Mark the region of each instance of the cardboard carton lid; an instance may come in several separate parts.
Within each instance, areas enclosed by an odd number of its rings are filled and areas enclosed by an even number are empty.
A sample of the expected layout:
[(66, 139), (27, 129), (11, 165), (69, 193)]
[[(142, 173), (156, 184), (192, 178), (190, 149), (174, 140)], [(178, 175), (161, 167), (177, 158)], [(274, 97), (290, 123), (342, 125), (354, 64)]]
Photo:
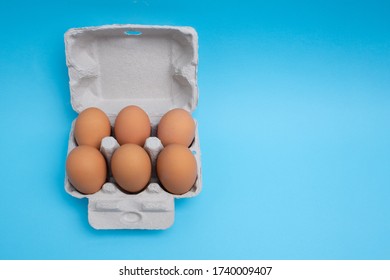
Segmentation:
[(192, 112), (196, 108), (198, 100), (197, 74), (198, 54), (198, 40), (196, 31), (190, 27), (162, 26), (130, 25), (108, 25), (96, 27), (78, 28), (68, 30), (65, 35), (66, 57), (70, 82), (71, 103), (74, 110), (80, 112), (89, 107), (98, 107), (107, 113), (112, 120), (122, 108), (129, 105), (136, 105), (142, 107), (152, 119), (161, 117), (164, 113), (173, 108), (182, 108)]

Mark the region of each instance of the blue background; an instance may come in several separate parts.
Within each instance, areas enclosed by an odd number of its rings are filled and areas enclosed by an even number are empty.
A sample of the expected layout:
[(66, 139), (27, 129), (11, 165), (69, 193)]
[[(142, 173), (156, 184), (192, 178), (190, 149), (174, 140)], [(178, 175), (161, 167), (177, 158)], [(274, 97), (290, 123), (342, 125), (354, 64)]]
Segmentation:
[[(390, 259), (390, 5), (388, 1), (236, 1), (183, 3), (186, 1), (0, 1), (0, 143), (1, 149), (0, 258), (7, 259)], [(203, 173), (203, 190), (199, 197), (176, 201), (176, 218), (173, 227), (165, 231), (95, 231), (87, 223), (87, 200), (74, 198), (65, 193), (63, 184), (68, 135), (71, 122), (77, 115), (71, 108), (63, 39), (64, 32), (69, 28), (113, 23), (187, 25), (195, 27), (199, 35), (199, 105), (194, 115), (199, 122)]]

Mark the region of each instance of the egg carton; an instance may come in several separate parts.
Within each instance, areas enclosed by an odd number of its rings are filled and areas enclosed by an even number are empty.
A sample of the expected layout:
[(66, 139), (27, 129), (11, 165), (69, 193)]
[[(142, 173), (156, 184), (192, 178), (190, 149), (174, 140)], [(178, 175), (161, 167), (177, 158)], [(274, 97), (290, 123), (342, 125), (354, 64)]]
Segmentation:
[[(198, 101), (197, 72), (198, 58), (198, 39), (196, 31), (190, 27), (138, 25), (107, 25), (103, 26), (70, 29), (65, 33), (66, 61), (68, 67), (72, 109), (79, 113), (90, 107), (96, 107), (102, 110), (108, 115), (112, 128), (119, 110), (129, 105), (137, 105), (147, 112), (151, 120), (152, 134), (146, 141), (144, 147), (152, 161), (152, 175), (149, 184), (142, 192), (135, 194), (124, 193), (117, 185), (109, 170), (108, 179), (99, 192), (87, 196), (79, 192), (71, 185), (65, 173), (65, 191), (75, 198), (88, 198), (88, 220), (91, 226), (97, 229), (166, 229), (174, 223), (174, 198), (188, 198), (198, 195), (202, 188), (200, 148), (197, 121), (194, 140), (189, 148), (194, 155), (197, 163), (197, 179), (190, 191), (182, 195), (173, 195), (163, 189), (156, 175), (156, 158), (163, 147), (156, 135), (158, 122), (165, 113), (174, 108), (182, 108), (191, 112), (196, 108)], [(119, 145), (115, 138), (110, 136), (103, 139), (100, 149), (109, 166), (112, 155)], [(68, 143), (68, 153), (77, 146), (74, 137), (74, 122), (73, 120)]]

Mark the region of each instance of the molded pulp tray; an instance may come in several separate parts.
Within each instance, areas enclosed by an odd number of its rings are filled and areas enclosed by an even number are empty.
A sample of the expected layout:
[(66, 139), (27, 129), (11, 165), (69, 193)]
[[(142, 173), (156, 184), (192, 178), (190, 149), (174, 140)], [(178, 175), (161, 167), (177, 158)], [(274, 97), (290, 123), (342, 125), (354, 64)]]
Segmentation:
[[(198, 100), (197, 74), (198, 56), (198, 40), (196, 31), (190, 27), (132, 25), (109, 25), (105, 26), (69, 29), (65, 34), (66, 60), (69, 73), (72, 108), (79, 113), (88, 107), (97, 107), (104, 111), (109, 117), (112, 127), (119, 111), (129, 105), (138, 105), (147, 112), (151, 120), (152, 136), (147, 139), (144, 147), (151, 157), (153, 169), (151, 181), (145, 190), (137, 194), (124, 193), (116, 185), (111, 175), (100, 191), (91, 195), (80, 194), (70, 183), (66, 175), (65, 180), (65, 191), (76, 198), (88, 198), (88, 221), (95, 229), (165, 229), (172, 225), (174, 220), (174, 198), (192, 197), (200, 193), (202, 186), (200, 151), (198, 129), (196, 125), (195, 138), (190, 148), (196, 159), (198, 176), (193, 188), (185, 195), (172, 195), (161, 188), (155, 173), (156, 157), (163, 147), (156, 135), (156, 127), (161, 117), (168, 111), (174, 108), (182, 108), (191, 112), (196, 108)], [(112, 154), (119, 146), (114, 137), (105, 137), (102, 142), (100, 149), (109, 164)], [(73, 121), (69, 138), (68, 153), (77, 146), (73, 134), (75, 121)]]

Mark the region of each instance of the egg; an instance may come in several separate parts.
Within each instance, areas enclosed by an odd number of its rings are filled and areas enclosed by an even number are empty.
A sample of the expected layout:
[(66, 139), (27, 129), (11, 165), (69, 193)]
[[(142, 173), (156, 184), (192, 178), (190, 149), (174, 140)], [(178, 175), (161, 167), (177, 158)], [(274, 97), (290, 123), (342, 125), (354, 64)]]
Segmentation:
[(107, 172), (107, 167), (106, 162), (104, 157), (96, 148), (89, 146), (83, 145), (85, 146), (78, 146), (71, 151), (68, 156), (66, 162), (66, 171), (69, 181), (73, 185), (75, 189), (84, 194), (91, 194), (95, 193), (101, 189), (106, 180)]
[(177, 144), (170, 144), (163, 149), (158, 156), (157, 161), (157, 175), (164, 189), (173, 194), (181, 195), (189, 191), (195, 183), (197, 176), (197, 165), (195, 157), (187, 147)]
[(110, 122), (106, 114), (101, 110), (97, 108), (91, 107), (81, 112), (77, 118), (75, 123), (74, 134), (75, 139), (78, 145), (86, 145), (94, 147), (99, 150), (102, 139), (107, 136), (110, 136), (111, 130)]
[(130, 105), (122, 109), (119, 113), (115, 121), (114, 130), (115, 136), (119, 144), (121, 145), (129, 143), (138, 145), (143, 146), (146, 140), (151, 134), (151, 127), (150, 120), (147, 114), (143, 109), (139, 107), (134, 105)]
[(157, 136), (161, 141), (164, 146), (171, 144), (180, 144), (189, 147), (194, 139), (195, 133), (195, 122), (192, 117), (190, 113), (184, 109), (176, 108), (166, 113), (161, 119), (158, 125), (157, 132)]
[(135, 193), (139, 192), (145, 188), (150, 180), (151, 176), (151, 171), (152, 167), (150, 158), (146, 151), (141, 147), (135, 144), (124, 144), (117, 149), (114, 153), (111, 159), (111, 168), (112, 174), (116, 182), (120, 187), (126, 191), (131, 193)]

